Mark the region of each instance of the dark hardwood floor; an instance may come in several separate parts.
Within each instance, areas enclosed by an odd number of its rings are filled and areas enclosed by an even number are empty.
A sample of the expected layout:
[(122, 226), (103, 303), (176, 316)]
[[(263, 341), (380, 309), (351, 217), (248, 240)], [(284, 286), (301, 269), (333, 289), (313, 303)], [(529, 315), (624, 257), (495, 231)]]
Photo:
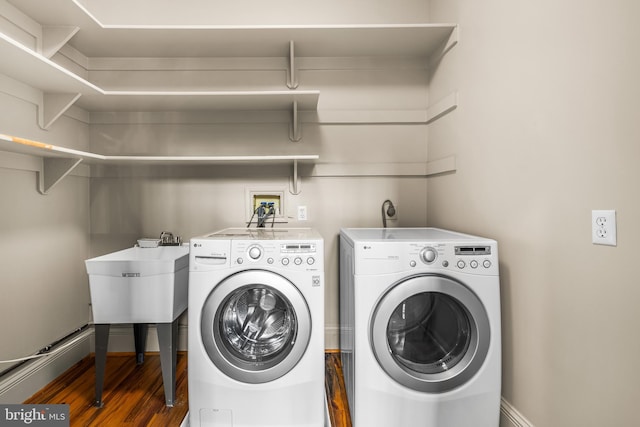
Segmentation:
[(103, 394), (104, 407), (100, 408), (94, 407), (95, 389), (95, 380), (94, 355), (87, 356), (25, 402), (35, 404), (56, 403), (65, 403), (70, 405), (70, 426), (156, 426), (160, 427), (179, 426), (188, 410), (187, 371), (187, 357), (185, 352), (180, 352), (177, 359), (176, 376), (176, 392), (174, 408), (167, 408), (165, 405), (159, 354), (147, 353), (143, 365), (137, 365), (134, 353), (112, 353), (108, 355), (106, 367)]
[(341, 361), (339, 352), (325, 352), (325, 386), (327, 397), (328, 412), (332, 427), (351, 427), (351, 422), (346, 393)]
[[(144, 364), (136, 365), (134, 353), (110, 353), (107, 358), (103, 396), (104, 407), (100, 408), (94, 407), (95, 387), (94, 355), (89, 355), (23, 403), (33, 404), (57, 404), (64, 403), (70, 405), (70, 426), (102, 426), (111, 427), (130, 426), (134, 427), (155, 426), (161, 427), (180, 426), (188, 411), (187, 360), (187, 352), (179, 352), (176, 371), (176, 387), (175, 404), (172, 409), (165, 406), (159, 353), (147, 353)], [(326, 385), (329, 416), (333, 427), (351, 427), (339, 354), (338, 352), (327, 352), (325, 356), (326, 366)]]

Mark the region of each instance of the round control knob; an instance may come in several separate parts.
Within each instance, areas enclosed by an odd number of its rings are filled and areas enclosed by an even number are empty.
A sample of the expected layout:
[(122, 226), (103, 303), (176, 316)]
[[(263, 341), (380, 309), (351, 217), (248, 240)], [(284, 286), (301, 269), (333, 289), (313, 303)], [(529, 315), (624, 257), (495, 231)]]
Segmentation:
[(256, 246), (249, 247), (248, 254), (251, 259), (255, 260), (259, 259), (262, 254), (262, 250), (260, 247)]
[(411, 268), (412, 267), (416, 267), (417, 264), (415, 260), (411, 260), (409, 264)]
[(486, 269), (487, 268), (491, 267), (491, 261), (487, 260), (485, 260), (483, 261), (483, 265)]
[(434, 262), (436, 260), (437, 256), (437, 252), (434, 248), (430, 247), (426, 247), (420, 252), (420, 256), (423, 262), (430, 264)]
[(294, 260), (295, 265), (301, 265), (302, 261), (303, 260), (299, 257), (296, 257)]
[(270, 257), (270, 258), (267, 259), (267, 263), (269, 264), (273, 264), (274, 263), (274, 259)]
[(457, 263), (457, 267), (461, 269), (465, 267), (465, 265), (466, 265), (464, 261), (460, 260)]
[(309, 257), (308, 259), (307, 257), (307, 264), (309, 265), (313, 265), (315, 263), (315, 259), (313, 257)]
[(288, 258), (283, 258), (281, 261), (282, 265), (287, 266), (289, 263), (290, 262)]
[(237, 259), (237, 263), (240, 264), (242, 264), (244, 262), (243, 258), (239, 257)]

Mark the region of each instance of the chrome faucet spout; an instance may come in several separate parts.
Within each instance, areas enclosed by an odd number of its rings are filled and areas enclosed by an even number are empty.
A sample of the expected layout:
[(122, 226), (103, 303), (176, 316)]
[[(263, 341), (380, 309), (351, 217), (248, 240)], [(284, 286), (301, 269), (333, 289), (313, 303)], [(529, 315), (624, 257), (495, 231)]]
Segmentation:
[(164, 231), (160, 234), (160, 245), (163, 246), (172, 246), (179, 245), (181, 244), (181, 240), (180, 236), (174, 236), (172, 232)]

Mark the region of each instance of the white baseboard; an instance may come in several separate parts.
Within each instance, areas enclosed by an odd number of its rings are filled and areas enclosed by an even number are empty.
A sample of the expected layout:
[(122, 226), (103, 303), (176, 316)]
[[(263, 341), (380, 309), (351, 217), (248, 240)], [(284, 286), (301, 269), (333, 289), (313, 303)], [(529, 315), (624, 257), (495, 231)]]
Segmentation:
[(9, 373), (0, 381), (0, 404), (20, 404), (33, 395), (91, 352), (90, 342), (93, 335), (93, 328), (88, 328), (73, 337), (75, 343), (55, 353), (31, 361)]
[(501, 400), (500, 413), (500, 427), (534, 427), (532, 423), (530, 422), (503, 397)]

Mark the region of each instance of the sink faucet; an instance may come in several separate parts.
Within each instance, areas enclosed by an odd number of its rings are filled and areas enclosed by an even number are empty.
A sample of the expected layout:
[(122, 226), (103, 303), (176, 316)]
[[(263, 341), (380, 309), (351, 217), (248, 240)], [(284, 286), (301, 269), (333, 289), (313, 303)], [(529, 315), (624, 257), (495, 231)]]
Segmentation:
[(167, 231), (163, 231), (160, 235), (160, 246), (180, 246), (182, 243), (182, 239), (179, 235), (174, 237), (173, 233)]
[(174, 238), (172, 232), (162, 231), (160, 235), (161, 245), (166, 245), (173, 244), (174, 242)]

